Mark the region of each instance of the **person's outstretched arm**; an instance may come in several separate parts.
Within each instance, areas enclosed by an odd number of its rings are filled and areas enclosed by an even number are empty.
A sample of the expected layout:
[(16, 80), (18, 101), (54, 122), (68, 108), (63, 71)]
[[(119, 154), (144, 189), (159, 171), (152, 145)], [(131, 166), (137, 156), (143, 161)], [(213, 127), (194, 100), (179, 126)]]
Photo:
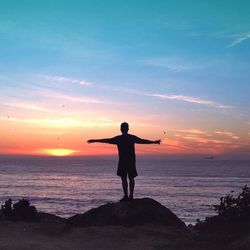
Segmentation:
[(155, 141), (144, 139), (137, 137), (136, 138), (135, 143), (140, 144), (160, 144), (161, 142), (161, 140), (155, 140)]
[(91, 139), (86, 142), (90, 143), (103, 143), (116, 144), (116, 138), (114, 137), (115, 138), (111, 138), (99, 139)]

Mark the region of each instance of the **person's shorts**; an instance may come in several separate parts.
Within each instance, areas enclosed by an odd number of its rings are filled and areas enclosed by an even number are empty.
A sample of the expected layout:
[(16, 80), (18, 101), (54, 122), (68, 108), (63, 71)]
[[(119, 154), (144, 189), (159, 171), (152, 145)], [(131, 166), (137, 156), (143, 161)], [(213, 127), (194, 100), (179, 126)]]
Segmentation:
[(118, 165), (117, 174), (118, 176), (122, 177), (126, 177), (128, 176), (129, 178), (133, 178), (137, 176), (138, 175), (137, 172), (135, 165), (123, 166), (125, 165), (121, 166), (123, 165)]

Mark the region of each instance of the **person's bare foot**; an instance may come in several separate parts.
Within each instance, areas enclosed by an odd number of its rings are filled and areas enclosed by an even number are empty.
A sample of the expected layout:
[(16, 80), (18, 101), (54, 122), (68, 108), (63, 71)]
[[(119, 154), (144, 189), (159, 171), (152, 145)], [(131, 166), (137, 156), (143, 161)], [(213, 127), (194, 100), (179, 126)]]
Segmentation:
[(125, 195), (124, 196), (121, 200), (120, 198), (120, 202), (128, 201), (129, 199), (129, 197)]
[(131, 201), (134, 199), (133, 195), (129, 195), (128, 199)]

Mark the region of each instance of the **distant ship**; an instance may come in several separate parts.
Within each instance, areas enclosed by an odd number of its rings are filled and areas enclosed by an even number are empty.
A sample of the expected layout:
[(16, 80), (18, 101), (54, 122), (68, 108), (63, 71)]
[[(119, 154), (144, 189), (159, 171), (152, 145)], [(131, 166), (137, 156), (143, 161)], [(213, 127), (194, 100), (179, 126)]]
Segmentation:
[(204, 157), (204, 159), (209, 160), (213, 160), (214, 158), (214, 156), (207, 156), (209, 157)]

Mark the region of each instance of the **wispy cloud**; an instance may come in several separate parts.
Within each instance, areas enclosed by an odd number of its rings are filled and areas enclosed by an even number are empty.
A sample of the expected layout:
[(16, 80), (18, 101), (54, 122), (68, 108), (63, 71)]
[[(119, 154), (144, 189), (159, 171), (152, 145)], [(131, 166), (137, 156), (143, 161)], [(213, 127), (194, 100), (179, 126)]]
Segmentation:
[[(233, 147), (239, 147), (241, 143), (240, 142), (239, 137), (234, 133), (230, 131), (219, 130), (213, 131), (208, 131), (196, 129), (170, 129), (174, 132), (178, 132), (177, 134), (173, 134), (174, 138), (179, 138), (176, 140), (181, 140), (181, 142), (185, 145), (189, 145), (192, 150), (195, 147), (199, 147), (199, 149), (204, 150), (209, 149), (214, 149), (215, 151), (214, 153), (222, 152), (229, 149)], [(220, 151), (216, 151), (217, 149)]]
[(74, 102), (79, 103), (96, 104), (101, 104), (108, 103), (104, 101), (96, 98), (92, 98), (84, 96), (75, 96), (62, 94), (58, 94), (53, 92), (48, 92), (50, 93), (45, 93), (44, 96), (47, 97), (55, 99), (60, 99), (64, 101)]
[(8, 120), (9, 122), (13, 122), (29, 124), (36, 125), (37, 127), (48, 128), (63, 128), (68, 129), (77, 128), (90, 127), (88, 128), (95, 127), (116, 127), (120, 125), (120, 121), (117, 121), (102, 117), (98, 117), (93, 119), (89, 119), (69, 118), (53, 119), (31, 118), (27, 118), (9, 117), (11, 118), (4, 117), (0, 117), (0, 120)]
[(238, 139), (240, 138), (233, 133), (234, 132), (226, 131), (216, 131), (213, 133), (220, 135), (232, 138), (233, 139)]
[(172, 131), (181, 133), (194, 134), (199, 134), (197, 135), (205, 134), (208, 132), (206, 131), (205, 131), (198, 129), (172, 129)]
[(143, 63), (144, 64), (157, 67), (161, 67), (173, 72), (180, 72), (185, 71), (196, 70), (201, 68), (201, 66), (186, 62), (185, 61), (181, 59), (171, 58), (153, 58), (151, 59), (147, 59), (142, 61)]
[(6, 106), (12, 107), (16, 108), (29, 110), (36, 111), (48, 112), (50, 113), (55, 112), (55, 110), (32, 103), (24, 102), (8, 102), (3, 104)]
[(229, 45), (228, 44), (228, 48), (234, 47), (235, 46), (245, 41), (250, 39), (250, 32), (246, 33), (238, 35), (236, 39)]
[(155, 93), (151, 94), (145, 94), (143, 95), (150, 96), (162, 99), (170, 100), (174, 100), (191, 103), (196, 104), (204, 105), (219, 108), (221, 109), (230, 108), (230, 106), (223, 105), (210, 100), (202, 99), (199, 97), (188, 96), (182, 95), (174, 95), (160, 94)]
[(120, 91), (135, 95), (147, 96), (152, 97), (168, 100), (172, 100), (177, 101), (186, 102), (188, 103), (201, 105), (208, 106), (221, 109), (227, 109), (232, 108), (232, 106), (221, 104), (212, 100), (203, 99), (199, 97), (183, 95), (179, 95), (156, 93), (150, 93), (144, 92), (134, 89), (128, 88), (130, 89), (124, 88), (117, 88), (116, 91)]
[(78, 84), (86, 86), (89, 86), (94, 85), (92, 83), (84, 80), (82, 80), (71, 78), (66, 77), (62, 76), (45, 75), (41, 76), (45, 79), (49, 81), (58, 82), (62, 82), (74, 84)]

